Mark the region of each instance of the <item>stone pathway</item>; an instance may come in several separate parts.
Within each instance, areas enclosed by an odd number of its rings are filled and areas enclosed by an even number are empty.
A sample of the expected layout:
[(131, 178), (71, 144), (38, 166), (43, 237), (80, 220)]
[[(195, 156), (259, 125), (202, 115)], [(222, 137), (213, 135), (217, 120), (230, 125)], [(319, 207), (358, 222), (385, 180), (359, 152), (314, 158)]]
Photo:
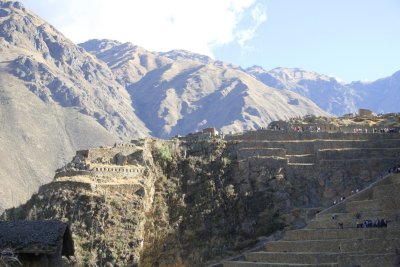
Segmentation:
[[(339, 266), (381, 267), (400, 266), (400, 200), (399, 196), (400, 188), (400, 174), (391, 174), (358, 193), (351, 196), (341, 203), (331, 207), (319, 213), (304, 229), (287, 231), (282, 240), (269, 242), (262, 251), (251, 252), (244, 255), (244, 260), (223, 262), (223, 267), (253, 267), (286, 266), (290, 267)], [(365, 220), (384, 219), (389, 220), (388, 228), (356, 228), (356, 223), (361, 223)], [(343, 223), (343, 230), (338, 226)]]

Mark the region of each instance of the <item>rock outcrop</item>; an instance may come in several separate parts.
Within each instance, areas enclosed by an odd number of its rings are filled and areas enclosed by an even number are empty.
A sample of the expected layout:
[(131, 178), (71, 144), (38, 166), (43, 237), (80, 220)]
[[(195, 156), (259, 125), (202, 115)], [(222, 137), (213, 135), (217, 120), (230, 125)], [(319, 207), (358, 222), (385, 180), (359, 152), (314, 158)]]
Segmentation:
[(168, 141), (148, 138), (101, 148), (79, 151), (71, 162), (57, 172), (53, 182), (43, 186), (25, 205), (5, 212), (2, 219), (60, 219), (70, 224), (76, 243), (78, 265), (123, 266), (203, 266), (207, 263), (236, 254), (243, 249), (255, 244), (260, 236), (265, 236), (285, 226), (290, 229), (302, 228), (321, 207), (330, 205), (334, 199), (350, 195), (352, 190), (361, 189), (377, 179), (390, 168), (400, 163), (399, 134), (378, 134), (306, 133), (259, 130), (239, 135), (212, 137), (206, 134), (189, 136)]

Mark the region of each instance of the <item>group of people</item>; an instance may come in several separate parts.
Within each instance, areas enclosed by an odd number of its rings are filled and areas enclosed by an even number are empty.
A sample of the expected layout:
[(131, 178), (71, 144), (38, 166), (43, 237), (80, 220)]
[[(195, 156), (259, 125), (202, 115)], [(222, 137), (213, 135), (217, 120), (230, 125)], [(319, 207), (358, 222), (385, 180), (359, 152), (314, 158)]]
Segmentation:
[(400, 173), (400, 165), (398, 165), (393, 167), (389, 169), (388, 168), (388, 173)]
[(355, 133), (366, 133), (370, 132), (375, 133), (398, 133), (399, 131), (398, 129), (394, 128), (373, 128), (369, 130), (370, 129), (364, 128), (366, 129), (358, 128), (354, 128), (353, 131)]
[(356, 228), (374, 228), (372, 227), (378, 228), (387, 227), (388, 223), (389, 222), (385, 219), (377, 219), (373, 221), (371, 220), (363, 220), (365, 221), (361, 223), (359, 222), (356, 223)]
[[(335, 199), (333, 202), (333, 206), (334, 205), (338, 204), (342, 202), (347, 198), (345, 196), (341, 196), (339, 199)], [(351, 195), (352, 195), (359, 192), (360, 190), (361, 189), (357, 188), (356, 189), (351, 191)]]
[(373, 133), (397, 133), (400, 131), (394, 128), (384, 128), (376, 129), (378, 128), (373, 128)]
[(337, 200), (335, 200), (333, 201), (333, 205), (335, 205), (344, 201), (345, 199), (345, 197), (343, 196), (341, 197)]
[(354, 128), (353, 132), (356, 133), (368, 133), (368, 129)]

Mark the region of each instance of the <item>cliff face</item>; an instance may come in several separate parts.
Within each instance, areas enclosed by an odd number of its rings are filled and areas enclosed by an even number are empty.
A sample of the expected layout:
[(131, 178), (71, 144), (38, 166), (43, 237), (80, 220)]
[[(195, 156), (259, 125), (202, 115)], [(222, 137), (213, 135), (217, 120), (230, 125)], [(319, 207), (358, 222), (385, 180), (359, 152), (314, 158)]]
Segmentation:
[(18, 208), (7, 210), (2, 219), (60, 219), (70, 223), (77, 249), (76, 253), (78, 263), (87, 266), (97, 264), (101, 266), (146, 266), (174, 266), (179, 263), (185, 266), (200, 266), (206, 262), (230, 254), (255, 242), (257, 236), (270, 233), (281, 226), (274, 204), (272, 191), (264, 187), (239, 193), (236, 189), (238, 185), (234, 178), (234, 173), (237, 169), (235, 149), (223, 139), (167, 141), (148, 139), (117, 145), (113, 147), (79, 151), (70, 163), (58, 171), (53, 182), (44, 186), (24, 205)]
[(121, 266), (203, 266), (208, 262), (232, 255), (256, 242), (258, 237), (267, 235), (282, 227), (284, 222), (290, 227), (302, 227), (310, 214), (294, 208), (316, 208), (330, 204), (332, 200), (374, 181), (381, 173), (399, 162), (400, 154), (398, 134), (370, 134), (286, 133), (269, 131), (256, 131), (240, 135), (217, 138), (201, 136), (191, 136), (170, 141), (154, 139), (144, 139), (116, 145), (112, 147), (78, 151), (73, 161), (57, 172), (53, 182), (43, 186), (24, 206), (6, 211), (2, 219), (60, 219), (70, 223), (77, 249), (76, 258), (80, 265)]

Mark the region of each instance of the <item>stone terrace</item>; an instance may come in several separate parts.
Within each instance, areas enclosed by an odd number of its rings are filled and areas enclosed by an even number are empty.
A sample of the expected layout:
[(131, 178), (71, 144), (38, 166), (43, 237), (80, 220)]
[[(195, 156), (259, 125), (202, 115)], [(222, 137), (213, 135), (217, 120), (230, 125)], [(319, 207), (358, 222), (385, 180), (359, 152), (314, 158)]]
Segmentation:
[[(344, 201), (321, 212), (303, 229), (287, 231), (282, 240), (270, 242), (260, 251), (247, 253), (240, 261), (227, 261), (223, 263), (223, 267), (255, 267), (284, 266), (358, 266), (362, 267), (385, 266), (400, 266), (400, 202), (398, 198), (398, 194), (400, 187), (400, 174), (391, 174), (374, 183), (360, 192), (351, 196)], [(386, 218), (389, 222), (387, 228), (356, 228), (357, 223), (368, 219), (372, 220)], [(338, 223), (343, 223), (343, 229), (338, 228)]]
[(259, 130), (237, 135), (228, 136), (224, 138), (235, 146), (239, 163), (239, 171), (258, 166), (277, 166), (281, 167), (286, 178), (292, 181), (308, 180), (319, 184), (319, 188), (313, 192), (314, 196), (308, 196), (309, 192), (298, 192), (301, 196), (305, 196), (309, 199), (296, 204), (297, 206), (308, 205), (327, 205), (342, 194), (349, 195), (351, 191), (357, 187), (363, 187), (373, 182), (378, 178), (386, 174), (388, 169), (400, 164), (400, 133), (370, 134), (311, 132), (291, 132), (264, 130)]

